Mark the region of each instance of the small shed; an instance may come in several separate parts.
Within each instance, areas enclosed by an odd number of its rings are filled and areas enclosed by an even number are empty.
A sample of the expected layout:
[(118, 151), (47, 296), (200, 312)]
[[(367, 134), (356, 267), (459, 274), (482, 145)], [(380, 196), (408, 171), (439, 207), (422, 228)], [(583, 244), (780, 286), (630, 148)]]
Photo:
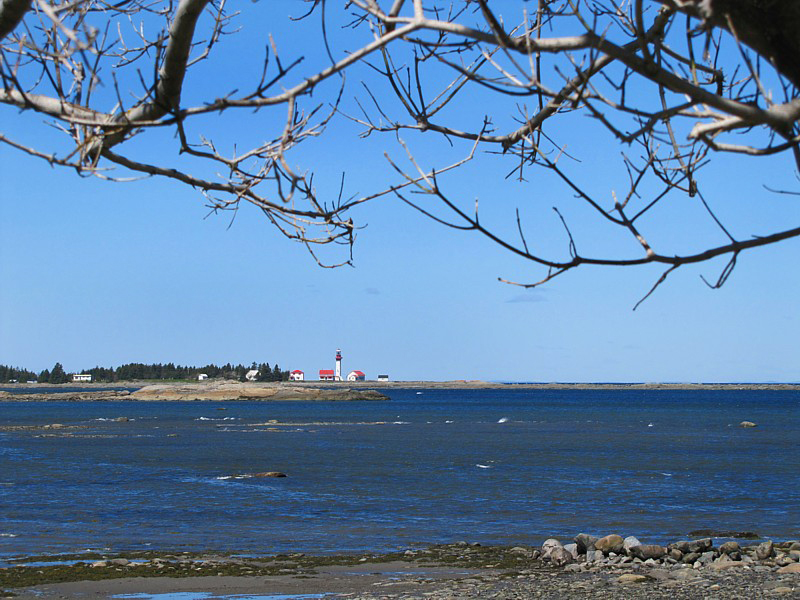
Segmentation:
[(208, 375), (203, 373), (199, 374), (198, 373), (197, 380), (200, 381), (204, 381), (208, 379)]
[(323, 381), (335, 381), (335, 374), (334, 370), (330, 369), (331, 370), (319, 370), (319, 379)]
[(354, 370), (349, 373), (347, 377), (347, 381), (365, 381), (365, 374), (358, 370)]
[(290, 372), (289, 379), (291, 381), (304, 381), (304, 372), (301, 370), (294, 370)]
[(73, 374), (72, 377), (72, 382), (91, 382), (92, 380), (92, 375), (90, 374)]
[(377, 376), (377, 380), (380, 381), (389, 381), (389, 376), (386, 374), (380, 374)]
[(251, 369), (246, 373), (245, 377), (247, 381), (255, 381), (258, 379), (259, 371), (256, 369)]

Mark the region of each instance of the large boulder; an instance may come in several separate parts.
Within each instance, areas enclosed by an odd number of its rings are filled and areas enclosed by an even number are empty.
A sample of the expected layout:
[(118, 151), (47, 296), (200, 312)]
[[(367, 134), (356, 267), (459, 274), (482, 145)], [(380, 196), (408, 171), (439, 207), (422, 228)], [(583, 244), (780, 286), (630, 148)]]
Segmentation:
[(615, 534), (611, 534), (601, 538), (595, 542), (595, 549), (600, 551), (607, 555), (612, 552), (618, 554), (622, 553), (624, 546), (624, 539), (619, 535)]

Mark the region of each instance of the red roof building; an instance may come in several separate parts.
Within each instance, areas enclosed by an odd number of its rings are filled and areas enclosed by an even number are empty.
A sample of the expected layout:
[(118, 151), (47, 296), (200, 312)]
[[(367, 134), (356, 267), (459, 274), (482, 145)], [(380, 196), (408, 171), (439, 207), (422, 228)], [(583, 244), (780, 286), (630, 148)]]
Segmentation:
[(289, 376), (289, 380), (292, 381), (303, 381), (304, 379), (304, 372), (301, 370), (292, 370)]
[(330, 370), (319, 370), (319, 379), (323, 381), (335, 381), (335, 373), (332, 369)]
[(348, 381), (364, 381), (365, 379), (365, 374), (359, 370), (355, 370), (350, 372), (347, 378)]

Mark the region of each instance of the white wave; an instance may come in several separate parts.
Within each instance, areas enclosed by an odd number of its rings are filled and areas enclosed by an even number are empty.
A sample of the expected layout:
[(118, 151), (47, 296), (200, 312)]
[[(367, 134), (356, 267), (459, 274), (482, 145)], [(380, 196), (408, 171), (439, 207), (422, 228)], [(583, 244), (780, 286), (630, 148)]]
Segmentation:
[(672, 477), (673, 475), (672, 473), (662, 472), (661, 473), (662, 475), (666, 477)]
[(410, 422), (404, 421), (395, 421), (391, 423), (397, 425), (401, 425), (410, 424)]
[(10, 538), (14, 538), (18, 537), (17, 534), (7, 533), (0, 533), (0, 537)]
[(477, 464), (475, 466), (482, 469), (490, 469), (493, 467), (489, 465)]
[(450, 424), (454, 422), (455, 421), (450, 420), (446, 420), (445, 422), (446, 424)]
[(506, 417), (502, 417), (504, 418), (501, 418), (496, 422), (500, 424), (509, 422), (510, 419)]
[(652, 427), (655, 425), (651, 422), (649, 423), (648, 423), (647, 427)]
[(424, 393), (419, 391), (415, 393), (417, 394), (415, 395), (421, 395)]

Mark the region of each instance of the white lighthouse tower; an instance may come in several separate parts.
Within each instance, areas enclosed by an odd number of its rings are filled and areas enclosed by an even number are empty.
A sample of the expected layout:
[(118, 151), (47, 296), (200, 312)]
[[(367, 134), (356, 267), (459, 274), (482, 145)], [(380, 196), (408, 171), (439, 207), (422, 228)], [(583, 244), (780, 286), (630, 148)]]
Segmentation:
[(335, 358), (336, 362), (335, 367), (335, 381), (342, 381), (341, 372), (341, 363), (342, 359), (341, 350), (337, 349)]

